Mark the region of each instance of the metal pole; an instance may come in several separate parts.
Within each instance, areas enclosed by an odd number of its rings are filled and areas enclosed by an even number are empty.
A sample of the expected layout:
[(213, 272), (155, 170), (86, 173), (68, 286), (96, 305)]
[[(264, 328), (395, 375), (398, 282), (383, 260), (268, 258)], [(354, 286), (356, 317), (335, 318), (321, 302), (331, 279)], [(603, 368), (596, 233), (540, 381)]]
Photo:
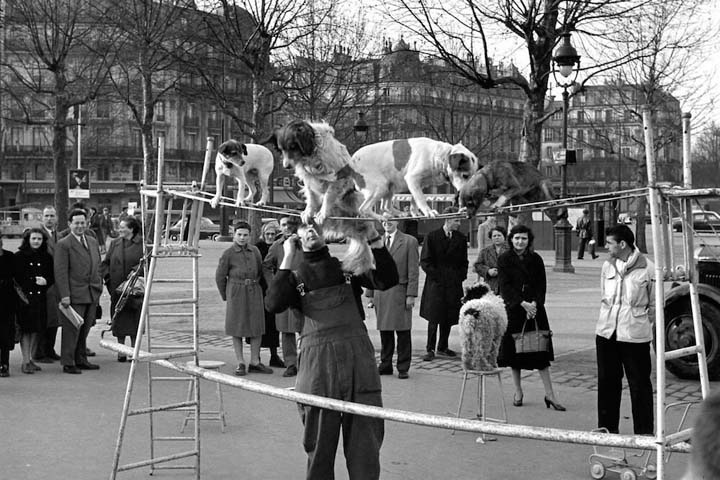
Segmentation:
[[(572, 249), (571, 236), (572, 225), (567, 221), (567, 215), (566, 215), (559, 219), (554, 226), (555, 242), (555, 265), (552, 271), (567, 273), (575, 273), (571, 260)], [(563, 91), (562, 95), (563, 103), (563, 124), (562, 147), (565, 153), (567, 151), (568, 110), (569, 106), (569, 94), (567, 90), (568, 85), (563, 85)], [(561, 167), (561, 193), (560, 197), (564, 200), (567, 196), (567, 157)]]
[(656, 460), (657, 476), (659, 480), (664, 479), (665, 421), (665, 393), (666, 389), (665, 374), (665, 322), (663, 304), (664, 306), (664, 293), (663, 282), (664, 278), (663, 265), (663, 256), (661, 239), (662, 233), (661, 226), (662, 222), (658, 192), (656, 184), (654, 138), (652, 115), (650, 110), (646, 105), (643, 110), (643, 121), (647, 171), (652, 228), (653, 250), (655, 266), (655, 313), (656, 387), (657, 394), (656, 407), (656, 432), (657, 454)]
[(691, 142), (691, 124), (690, 122), (692, 115), (688, 112), (682, 114), (683, 138), (683, 186), (686, 188), (692, 188), (692, 165)]
[(81, 160), (82, 140), (82, 136), (81, 129), (82, 131), (81, 116), (81, 107), (82, 106), (78, 105), (77, 128), (77, 168), (81, 170)]

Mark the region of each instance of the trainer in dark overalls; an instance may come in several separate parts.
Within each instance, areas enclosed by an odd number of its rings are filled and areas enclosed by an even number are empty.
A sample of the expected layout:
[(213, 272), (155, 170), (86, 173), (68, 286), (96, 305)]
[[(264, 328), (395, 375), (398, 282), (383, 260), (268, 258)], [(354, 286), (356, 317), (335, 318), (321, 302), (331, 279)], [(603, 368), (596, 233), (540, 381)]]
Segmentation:
[[(331, 256), (323, 239), (313, 226), (302, 225), (296, 234), (284, 241), (284, 258), (269, 287), (266, 298), (266, 308), (272, 312), (280, 312), (290, 307), (299, 308), (306, 317), (300, 337), (296, 391), (330, 398), (382, 407), (381, 384), (375, 361), (375, 352), (364, 323), (364, 313), (361, 301), (362, 287), (382, 291), (398, 284), (398, 273), (394, 262), (374, 227), (369, 228), (368, 236), (376, 267), (361, 275), (353, 276), (342, 271), (340, 260)], [(384, 423), (381, 419), (350, 414), (299, 404), (299, 410), (304, 427), (303, 446), (308, 455), (307, 479), (334, 480), (334, 462), (341, 428), (349, 480), (367, 480), (378, 479), (380, 475), (379, 453), (384, 434)], [(301, 253), (304, 259), (298, 270), (290, 271), (294, 257)]]

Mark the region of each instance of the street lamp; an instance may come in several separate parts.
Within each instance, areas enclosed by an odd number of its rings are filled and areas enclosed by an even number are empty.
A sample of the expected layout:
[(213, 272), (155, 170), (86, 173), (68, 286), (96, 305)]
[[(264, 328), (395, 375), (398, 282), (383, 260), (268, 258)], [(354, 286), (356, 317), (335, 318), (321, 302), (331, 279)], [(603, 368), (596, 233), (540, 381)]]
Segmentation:
[[(563, 102), (562, 145), (564, 161), (561, 165), (561, 198), (567, 198), (567, 162), (569, 157), (567, 147), (569, 97), (568, 88), (573, 85), (579, 72), (580, 57), (570, 42), (570, 33), (566, 32), (561, 34), (561, 45), (557, 48), (553, 57), (553, 76), (557, 84), (563, 88), (562, 97)], [(559, 219), (554, 227), (556, 242), (556, 260), (554, 270), (558, 272), (574, 273), (574, 268), (571, 263), (571, 233), (572, 227), (566, 215)]]
[(365, 119), (365, 112), (358, 112), (358, 117), (353, 126), (353, 130), (355, 138), (355, 143), (361, 147), (365, 145), (368, 139), (369, 131), (369, 126)]

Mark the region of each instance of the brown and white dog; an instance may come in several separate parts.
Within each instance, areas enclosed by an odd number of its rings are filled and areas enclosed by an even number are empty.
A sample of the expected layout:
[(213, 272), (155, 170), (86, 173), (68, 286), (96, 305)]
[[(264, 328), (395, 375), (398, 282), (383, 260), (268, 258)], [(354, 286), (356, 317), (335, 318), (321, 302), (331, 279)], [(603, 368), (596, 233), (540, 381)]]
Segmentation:
[(329, 217), (357, 217), (363, 199), (361, 193), (356, 190), (352, 172), (348, 165), (350, 157), (346, 147), (335, 138), (333, 128), (325, 123), (312, 123), (302, 120), (295, 120), (274, 132), (266, 143), (274, 142), (282, 154), (283, 166), (287, 169), (293, 169), (295, 175), (303, 184), (302, 190), (306, 203), (306, 208), (301, 214), (302, 223), (309, 223), (313, 221), (321, 227), (324, 238), (330, 241), (348, 239), (348, 250), (343, 260), (343, 269), (357, 275), (370, 270), (374, 262), (366, 237), (368, 222), (355, 220), (335, 219)]
[[(459, 203), (461, 208), (465, 208), (467, 215), (471, 218), (489, 197), (498, 199), (491, 205), (490, 209), (498, 209), (508, 204), (516, 205), (524, 203), (531, 203), (551, 200), (555, 198), (550, 180), (544, 177), (537, 169), (528, 163), (517, 161), (495, 161), (488, 164), (478, 171), (462, 188), (459, 195)], [(554, 222), (563, 215), (567, 215), (567, 209), (556, 207), (544, 209), (545, 214)]]
[[(219, 146), (215, 164), (216, 182), (216, 193), (210, 202), (212, 207), (216, 208), (220, 200), (226, 176), (237, 179), (238, 188), (236, 206), (240, 206), (252, 200), (256, 192), (254, 186), (256, 180), (260, 183), (261, 197), (256, 205), (263, 205), (267, 203), (269, 196), (268, 182), (274, 166), (273, 153), (267, 148), (258, 144), (244, 144), (234, 140), (228, 140)], [(244, 198), (246, 185), (248, 192)]]
[(449, 182), (459, 191), (479, 168), (477, 157), (460, 143), (455, 145), (423, 137), (398, 140), (390, 140), (368, 145), (361, 148), (351, 157), (350, 166), (363, 179), (357, 183), (364, 196), (364, 201), (360, 208), (362, 215), (373, 216), (371, 209), (377, 202), (381, 200), (381, 209), (386, 212), (397, 213), (392, 211), (391, 202), (394, 193), (410, 192), (416, 205), (425, 216), (436, 217), (438, 212), (429, 207), (423, 192), (423, 188)]

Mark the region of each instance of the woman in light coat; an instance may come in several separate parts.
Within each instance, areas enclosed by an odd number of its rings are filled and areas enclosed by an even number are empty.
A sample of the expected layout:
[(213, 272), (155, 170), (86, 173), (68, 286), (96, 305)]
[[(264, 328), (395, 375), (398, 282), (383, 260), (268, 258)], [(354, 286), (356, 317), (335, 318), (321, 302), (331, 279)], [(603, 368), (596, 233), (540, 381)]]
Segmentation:
[(498, 257), (507, 250), (506, 235), (506, 231), (504, 227), (496, 225), (489, 230), (488, 237), (492, 243), (480, 251), (474, 266), (475, 271), (479, 277), (483, 279), (492, 293), (499, 294), (498, 273)]
[[(260, 252), (257, 247), (249, 243), (251, 228), (247, 222), (241, 221), (234, 226), (233, 245), (222, 254), (216, 272), (216, 282), (221, 298), (227, 302), (225, 326), (225, 333), (231, 336), (238, 364), (235, 374), (242, 377), (248, 373), (273, 373), (272, 369), (260, 363), (260, 348), (262, 336), (265, 332), (265, 316), (262, 284), (262, 260)], [(243, 352), (243, 337), (250, 338), (250, 364), (247, 369)]]

